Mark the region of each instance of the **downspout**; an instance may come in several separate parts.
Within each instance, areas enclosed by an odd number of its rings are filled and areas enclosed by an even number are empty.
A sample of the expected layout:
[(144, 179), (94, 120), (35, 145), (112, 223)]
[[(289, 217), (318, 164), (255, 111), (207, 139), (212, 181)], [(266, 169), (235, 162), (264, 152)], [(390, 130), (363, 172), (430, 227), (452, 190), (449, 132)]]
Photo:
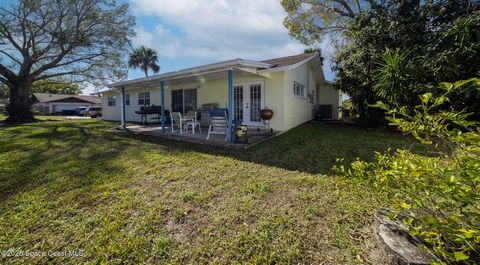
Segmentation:
[(121, 89), (121, 127), (122, 129), (126, 129), (126, 115), (125, 96), (125, 87), (122, 86)]
[(228, 88), (228, 130), (227, 134), (228, 138), (228, 142), (229, 144), (233, 143), (233, 137), (232, 133), (233, 123), (233, 71), (234, 70), (231, 69), (227, 70)]

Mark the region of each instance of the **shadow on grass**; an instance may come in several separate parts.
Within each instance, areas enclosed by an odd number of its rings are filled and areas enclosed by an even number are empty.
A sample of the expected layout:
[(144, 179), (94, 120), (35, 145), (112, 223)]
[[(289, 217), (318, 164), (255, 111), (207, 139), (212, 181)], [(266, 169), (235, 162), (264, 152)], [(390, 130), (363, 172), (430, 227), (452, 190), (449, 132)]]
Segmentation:
[[(42, 185), (68, 176), (69, 187), (82, 186), (98, 181), (99, 176), (111, 176), (111, 174), (102, 174), (102, 171), (122, 171), (119, 167), (110, 163), (130, 145), (119, 137), (121, 132), (101, 133), (102, 140), (94, 138), (99, 129), (104, 131), (105, 127), (94, 124), (76, 123), (71, 122), (65, 123), (46, 123), (42, 122), (11, 127), (2, 133), (6, 140), (2, 141), (1, 152), (9, 155), (10, 163), (6, 163), (6, 167), (2, 169), (0, 181), (0, 202), (18, 193), (32, 190)], [(88, 145), (95, 141), (94, 149)]]
[[(348, 165), (357, 158), (364, 160), (373, 160), (375, 152), (384, 152), (389, 148), (397, 148), (410, 149), (418, 153), (427, 153), (429, 149), (419, 144), (413, 138), (390, 134), (381, 130), (366, 130), (345, 126), (309, 123), (296, 128), (284, 134), (246, 150), (240, 149), (208, 146), (177, 141), (160, 137), (132, 134), (114, 129), (117, 123), (99, 122), (66, 122), (37, 123), (5, 128), (1, 133), (3, 138), (0, 142), (0, 154), (8, 154), (1, 161), (5, 167), (0, 174), (0, 200), (2, 201), (22, 191), (32, 190), (49, 182), (60, 181), (66, 182), (70, 188), (83, 187), (104, 182), (113, 176), (112, 172), (123, 174), (124, 166), (119, 158), (124, 152), (143, 151), (138, 148), (147, 148), (154, 151), (156, 145), (161, 148), (162, 153), (196, 152), (212, 155), (229, 157), (239, 160), (288, 170), (314, 174), (332, 174), (331, 170), (337, 158), (344, 158), (344, 164)], [(153, 144), (153, 146), (144, 146), (137, 141)]]
[(393, 150), (398, 148), (411, 150), (416, 153), (427, 154), (430, 148), (421, 144), (413, 138), (400, 135), (397, 133), (393, 134), (381, 129), (368, 130), (342, 125), (307, 123), (275, 138), (259, 144), (247, 150), (232, 148), (218, 147), (182, 142), (155, 136), (125, 133), (123, 137), (161, 145), (168, 148), (173, 148), (188, 152), (194, 151), (214, 155), (226, 156), (244, 161), (291, 170), (315, 174), (331, 174), (333, 165), (337, 164), (337, 158), (343, 158), (343, 165), (348, 165), (358, 158), (370, 162), (374, 157), (375, 152), (386, 152), (389, 148)]

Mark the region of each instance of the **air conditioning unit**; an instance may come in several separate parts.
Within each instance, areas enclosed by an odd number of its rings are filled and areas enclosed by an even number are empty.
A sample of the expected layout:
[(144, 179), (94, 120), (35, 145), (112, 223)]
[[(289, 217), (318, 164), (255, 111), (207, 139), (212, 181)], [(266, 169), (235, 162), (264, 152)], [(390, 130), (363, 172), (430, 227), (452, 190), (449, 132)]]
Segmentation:
[(318, 111), (317, 114), (317, 119), (322, 120), (329, 120), (333, 119), (333, 105), (329, 104), (330, 105), (319, 105)]

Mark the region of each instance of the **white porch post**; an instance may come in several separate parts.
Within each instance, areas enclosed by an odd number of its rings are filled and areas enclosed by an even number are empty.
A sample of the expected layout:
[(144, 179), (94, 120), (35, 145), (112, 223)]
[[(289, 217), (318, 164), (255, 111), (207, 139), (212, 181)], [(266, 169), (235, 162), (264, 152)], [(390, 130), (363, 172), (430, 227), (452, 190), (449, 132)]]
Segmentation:
[(233, 137), (232, 133), (233, 123), (233, 71), (234, 70), (230, 69), (227, 71), (228, 79), (228, 133), (228, 143), (233, 143)]
[(126, 120), (125, 100), (125, 87), (121, 87), (121, 121), (121, 128), (124, 129), (126, 128)]

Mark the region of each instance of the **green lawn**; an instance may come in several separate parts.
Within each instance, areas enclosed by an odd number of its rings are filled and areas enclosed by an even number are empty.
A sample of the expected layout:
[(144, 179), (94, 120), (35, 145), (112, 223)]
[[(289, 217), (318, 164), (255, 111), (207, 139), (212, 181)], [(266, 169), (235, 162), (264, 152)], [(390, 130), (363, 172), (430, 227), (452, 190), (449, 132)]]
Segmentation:
[[(36, 115), (35, 118), (42, 121), (58, 121), (65, 120), (66, 118), (66, 116), (57, 115), (59, 116), (53, 115)], [(0, 114), (0, 122), (6, 119), (7, 117), (8, 116), (4, 114)]]
[[(24, 258), (0, 257), (0, 263), (100, 263), (107, 262), (115, 264), (126, 263), (277, 263), (346, 264), (380, 262), (371, 226), (374, 210), (382, 204), (367, 190), (357, 189), (351, 180), (333, 176), (330, 170), (338, 156), (350, 161), (356, 158), (371, 159), (375, 150), (382, 151), (389, 147), (412, 147), (413, 140), (379, 131), (371, 131), (331, 125), (307, 124), (248, 150), (230, 150), (169, 141), (165, 139), (128, 134), (114, 129), (119, 124), (94, 120), (43, 122), (18, 126), (0, 126), (0, 250), (31, 251), (83, 251), (83, 257), (50, 257)], [(419, 152), (427, 151), (418, 147)]]

